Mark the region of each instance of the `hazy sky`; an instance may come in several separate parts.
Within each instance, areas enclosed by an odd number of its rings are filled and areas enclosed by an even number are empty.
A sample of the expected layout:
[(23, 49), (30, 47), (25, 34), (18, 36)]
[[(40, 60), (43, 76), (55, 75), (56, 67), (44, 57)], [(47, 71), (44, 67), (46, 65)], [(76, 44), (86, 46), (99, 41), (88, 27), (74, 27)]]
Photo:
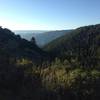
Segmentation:
[(4, 27), (10, 28), (12, 30), (16, 30), (20, 29), (25, 30), (51, 30), (64, 29), (68, 29), (77, 28), (77, 27), (91, 24), (95, 24), (100, 23), (100, 0), (0, 0), (0, 25)]

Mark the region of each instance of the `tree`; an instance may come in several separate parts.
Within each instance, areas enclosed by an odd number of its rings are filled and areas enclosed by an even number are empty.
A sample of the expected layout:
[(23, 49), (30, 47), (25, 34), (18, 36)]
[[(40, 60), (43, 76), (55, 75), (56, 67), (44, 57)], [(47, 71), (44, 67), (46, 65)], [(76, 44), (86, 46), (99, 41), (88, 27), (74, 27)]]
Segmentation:
[(36, 44), (35, 38), (33, 36), (31, 39), (31, 43)]

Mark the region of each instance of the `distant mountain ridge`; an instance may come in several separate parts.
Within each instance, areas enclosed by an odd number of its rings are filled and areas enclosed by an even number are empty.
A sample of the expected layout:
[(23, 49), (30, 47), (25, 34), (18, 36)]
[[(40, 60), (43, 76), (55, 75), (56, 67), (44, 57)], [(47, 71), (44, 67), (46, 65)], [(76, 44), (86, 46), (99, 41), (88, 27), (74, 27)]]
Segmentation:
[(18, 33), (22, 34), (33, 33), (37, 34), (38, 32), (38, 34), (41, 33), (47, 32), (47, 30), (13, 30), (13, 32), (17, 33), (15, 34), (20, 34)]
[(62, 36), (71, 31), (72, 30), (61, 30), (57, 31), (59, 30), (55, 31), (34, 31), (30, 30), (32, 31), (15, 31), (16, 34), (19, 34), (24, 38), (28, 40), (31, 40), (32, 37), (35, 37), (37, 45), (41, 47), (47, 44), (53, 40), (61, 36)]

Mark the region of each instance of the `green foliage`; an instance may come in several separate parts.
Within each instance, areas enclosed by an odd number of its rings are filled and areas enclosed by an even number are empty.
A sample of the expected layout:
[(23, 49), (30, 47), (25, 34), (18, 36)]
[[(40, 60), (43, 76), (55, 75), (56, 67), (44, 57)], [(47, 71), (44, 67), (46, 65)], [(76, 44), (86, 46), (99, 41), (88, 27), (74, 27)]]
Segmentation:
[[(71, 100), (99, 100), (98, 98), (100, 95), (100, 63), (99, 64), (100, 57), (99, 53), (100, 49), (99, 45), (100, 43), (99, 39), (100, 35), (100, 25), (95, 25), (97, 26), (91, 26), (79, 28), (75, 30), (70, 34), (72, 35), (68, 35), (68, 38), (64, 37), (59, 40), (58, 38), (58, 40), (60, 44), (55, 45), (53, 49), (54, 51), (50, 53), (51, 57), (52, 58), (49, 58), (47, 53), (43, 51), (35, 45), (32, 41), (30, 42), (21, 38), (20, 36), (17, 36), (9, 30), (0, 28), (0, 81), (0, 99), (5, 100), (66, 100), (64, 99)], [(54, 53), (58, 55), (55, 56)]]
[[(86, 100), (90, 98), (91, 98), (91, 96), (94, 98), (96, 98), (92, 100), (96, 100), (96, 99), (98, 95), (99, 94), (100, 96), (100, 91), (98, 91), (100, 88), (99, 89), (100, 79), (100, 71), (96, 70), (91, 70), (89, 71), (81, 69), (77, 69), (71, 70), (67, 73), (65, 69), (64, 68), (60, 69), (59, 68), (55, 70), (52, 68), (53, 69), (48, 70), (50, 69), (43, 69), (42, 72), (43, 70), (42, 74), (43, 74), (42, 76), (43, 80), (42, 78), (42, 83), (45, 88), (50, 91), (53, 90), (51, 91), (56, 91), (57, 93), (61, 91), (57, 89), (60, 89), (58, 88), (62, 89), (63, 93), (66, 89), (65, 95), (68, 95), (66, 94), (68, 91), (72, 91), (72, 95), (74, 92), (74, 94), (76, 98), (80, 98), (82, 100)], [(78, 96), (81, 95), (81, 97)]]
[(66, 59), (70, 61), (70, 63), (74, 63), (70, 60), (74, 59), (78, 59), (77, 60), (80, 65), (78, 66), (85, 67), (93, 67), (91, 68), (95, 67), (100, 66), (99, 64), (100, 60), (100, 55), (99, 51), (100, 47), (100, 24), (96, 25), (93, 25), (89, 26), (81, 27), (77, 29), (72, 31), (70, 34), (66, 34), (66, 35), (59, 38), (53, 41), (44, 47), (44, 49), (51, 53), (53, 56), (50, 57), (57, 57), (62, 60), (62, 59)]

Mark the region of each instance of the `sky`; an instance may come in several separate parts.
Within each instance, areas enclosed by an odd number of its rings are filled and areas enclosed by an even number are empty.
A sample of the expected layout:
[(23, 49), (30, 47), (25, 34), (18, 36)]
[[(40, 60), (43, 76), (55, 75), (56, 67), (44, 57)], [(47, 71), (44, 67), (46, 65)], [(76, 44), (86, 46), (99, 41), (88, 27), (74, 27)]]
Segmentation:
[(12, 30), (57, 30), (70, 29), (74, 29), (78, 27), (93, 24), (99, 24), (100, 22), (100, 0), (0, 0), (0, 26), (8, 28)]

